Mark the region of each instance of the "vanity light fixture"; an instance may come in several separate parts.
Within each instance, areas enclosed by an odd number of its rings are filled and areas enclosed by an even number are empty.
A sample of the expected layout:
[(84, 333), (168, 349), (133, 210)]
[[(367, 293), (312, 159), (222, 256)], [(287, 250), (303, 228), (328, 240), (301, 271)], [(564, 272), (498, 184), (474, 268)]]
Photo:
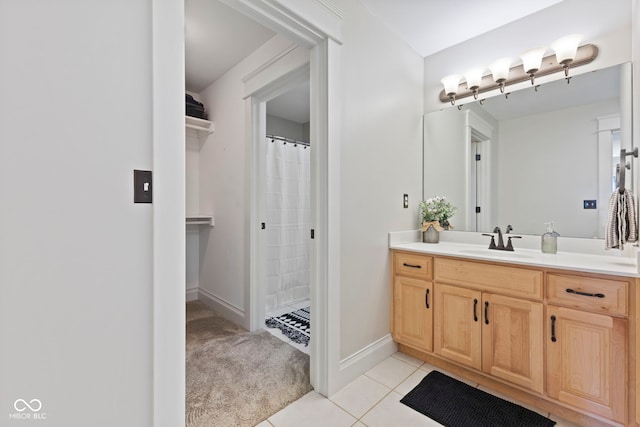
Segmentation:
[(575, 52), (568, 48), (579, 44), (580, 39), (574, 35), (565, 37), (572, 42), (563, 41), (564, 37), (553, 43), (553, 50), (549, 55), (544, 56), (547, 48), (530, 49), (521, 55), (522, 64), (515, 59), (504, 58), (496, 61), (489, 67), (491, 73), (487, 75), (481, 75), (487, 67), (480, 67), (480, 77), (469, 70), (465, 77), (456, 74), (445, 77), (441, 81), (444, 87), (439, 96), (441, 103), (450, 102), (453, 106), (456, 100), (471, 96), (478, 100), (479, 94), (499, 88), (501, 93), (505, 93), (506, 86), (529, 81), (535, 86), (535, 78), (552, 74), (563, 71), (568, 79), (568, 67), (574, 68), (591, 63), (598, 56), (598, 47), (592, 44), (578, 46)]
[(465, 73), (465, 77), (467, 84), (467, 89), (473, 92), (474, 99), (478, 99), (478, 90), (480, 87), (483, 75), (484, 68), (480, 67), (477, 67), (470, 69)]
[(510, 67), (512, 63), (512, 58), (503, 58), (494, 62), (490, 67), (492, 74), (494, 82), (498, 85), (501, 93), (504, 93), (505, 82), (507, 81), (509, 75)]
[(553, 42), (550, 47), (554, 50), (556, 56), (557, 62), (563, 66), (566, 79), (569, 84), (569, 67), (576, 57), (578, 46), (583, 37), (580, 33), (567, 36), (563, 37)]
[(447, 97), (453, 106), (455, 103), (455, 96), (457, 92), (462, 76), (457, 74), (453, 74), (455, 75), (450, 75), (443, 78), (441, 82), (444, 86), (444, 91)]
[(526, 51), (521, 54), (521, 58), (523, 63), (523, 68), (526, 74), (528, 74), (531, 80), (531, 84), (534, 85), (535, 83), (535, 76), (541, 67), (542, 61), (543, 56), (546, 51), (546, 48), (534, 48)]

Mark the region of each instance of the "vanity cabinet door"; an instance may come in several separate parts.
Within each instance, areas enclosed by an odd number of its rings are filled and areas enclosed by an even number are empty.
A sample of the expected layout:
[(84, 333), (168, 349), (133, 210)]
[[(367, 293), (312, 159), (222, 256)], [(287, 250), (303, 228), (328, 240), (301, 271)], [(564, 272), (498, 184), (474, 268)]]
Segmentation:
[(481, 324), (482, 315), (481, 292), (469, 289), (435, 283), (434, 288), (435, 297), (434, 302), (434, 352), (448, 359), (481, 370)]
[(484, 372), (530, 389), (539, 393), (543, 393), (544, 376), (543, 369), (543, 307), (542, 303), (528, 301), (492, 294), (483, 294), (482, 317), (482, 368)]
[(560, 401), (619, 422), (625, 422), (627, 406), (626, 383), (627, 350), (626, 346), (627, 320), (608, 316), (549, 305), (547, 309), (546, 322), (547, 370), (547, 395)]
[(394, 302), (393, 337), (395, 341), (412, 347), (416, 349), (428, 352), (432, 352), (433, 304), (433, 289), (432, 282), (397, 275), (394, 280)]

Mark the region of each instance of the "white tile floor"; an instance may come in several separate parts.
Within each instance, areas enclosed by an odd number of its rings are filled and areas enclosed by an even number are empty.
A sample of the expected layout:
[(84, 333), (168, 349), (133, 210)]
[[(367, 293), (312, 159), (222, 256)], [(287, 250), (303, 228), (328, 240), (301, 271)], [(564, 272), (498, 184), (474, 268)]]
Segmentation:
[[(266, 318), (277, 316), (300, 309), (311, 305), (309, 300), (305, 300), (290, 304), (279, 307), (275, 309), (270, 310), (265, 313)], [(277, 328), (269, 328), (265, 326), (263, 327), (273, 335), (286, 342), (306, 354), (310, 354), (310, 347), (303, 344), (296, 343), (292, 341)]]
[[(328, 399), (312, 391), (255, 427), (286, 427), (290, 426), (301, 427), (340, 427), (357, 426), (382, 427), (441, 426), (434, 421), (399, 402), (401, 398), (418, 384), (426, 374), (435, 368), (428, 364), (400, 353), (396, 353), (346, 386)], [(556, 427), (580, 427), (572, 423), (536, 409), (528, 407), (557, 422)], [(476, 387), (477, 384), (462, 380)], [(502, 398), (507, 397), (493, 393)]]

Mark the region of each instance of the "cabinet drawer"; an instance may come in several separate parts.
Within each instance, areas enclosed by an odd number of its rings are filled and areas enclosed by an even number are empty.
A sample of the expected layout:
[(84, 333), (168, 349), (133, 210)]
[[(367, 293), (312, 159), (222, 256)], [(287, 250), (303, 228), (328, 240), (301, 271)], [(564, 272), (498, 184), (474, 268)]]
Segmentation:
[(568, 275), (547, 274), (547, 297), (549, 303), (577, 308), (591, 311), (627, 315), (628, 311), (628, 282), (624, 281)]
[(428, 256), (417, 254), (402, 252), (394, 252), (394, 274), (412, 277), (431, 281), (433, 268), (432, 265), (432, 258)]
[(436, 282), (442, 282), (461, 285), (472, 288), (505, 295), (541, 300), (543, 296), (543, 272), (522, 268), (493, 265), (457, 260), (437, 258), (434, 265), (434, 274)]

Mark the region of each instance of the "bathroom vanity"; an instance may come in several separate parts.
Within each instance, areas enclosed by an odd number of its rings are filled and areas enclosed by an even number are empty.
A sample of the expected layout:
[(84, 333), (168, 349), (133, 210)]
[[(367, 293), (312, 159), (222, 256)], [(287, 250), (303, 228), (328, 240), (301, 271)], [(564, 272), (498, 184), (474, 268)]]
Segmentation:
[(637, 425), (638, 388), (636, 352), (639, 344), (636, 340), (640, 282), (635, 259), (608, 256), (562, 253), (551, 255), (532, 250), (509, 253), (488, 250), (486, 246), (442, 242), (436, 245), (413, 242), (390, 244), (392, 261), (392, 284), (391, 331), (400, 351), (538, 408), (573, 421), (582, 426), (597, 425)]

